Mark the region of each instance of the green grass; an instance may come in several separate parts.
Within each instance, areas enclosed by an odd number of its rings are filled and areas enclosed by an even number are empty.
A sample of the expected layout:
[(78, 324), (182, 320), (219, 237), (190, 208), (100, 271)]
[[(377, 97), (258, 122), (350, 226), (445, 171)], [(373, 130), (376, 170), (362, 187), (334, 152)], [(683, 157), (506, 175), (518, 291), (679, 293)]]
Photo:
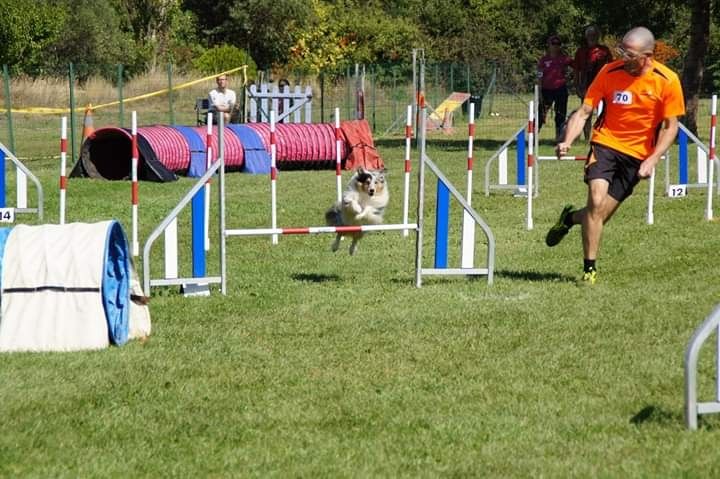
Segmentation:
[[(504, 192), (485, 197), (482, 186), (485, 161), (504, 134), (487, 128), (477, 137), (476, 172), (473, 203), (497, 238), (495, 285), (479, 279), (427, 277), (421, 290), (414, 287), (414, 235), (404, 239), (399, 233), (367, 234), (356, 256), (330, 252), (331, 236), (283, 237), (275, 247), (265, 238), (228, 239), (228, 295), (189, 299), (168, 288), (154, 289), (151, 304), (153, 333), (148, 341), (95, 352), (52, 354), (4, 354), (0, 368), (0, 477), (436, 477), (718, 477), (720, 461), (712, 452), (720, 438), (718, 417), (704, 416), (699, 432), (686, 432), (683, 423), (683, 353), (691, 334), (718, 301), (717, 223), (704, 221), (705, 191), (694, 190), (684, 199), (669, 200), (661, 195), (663, 172), (659, 172), (654, 226), (645, 225), (647, 182), (642, 183), (607, 226), (598, 263), (599, 283), (590, 288), (575, 285), (583, 266), (579, 230), (574, 229), (556, 249), (544, 246), (544, 235), (566, 201), (585, 202), (579, 162), (543, 162), (540, 195), (535, 202), (535, 230), (525, 230), (525, 201)], [(280, 226), (318, 225), (334, 196), (333, 171), (282, 171), (278, 182)], [(129, 183), (72, 179), (68, 191), (68, 220), (91, 221), (116, 218), (129, 225)], [(228, 174), (228, 228), (269, 225), (268, 177)], [(175, 184), (141, 184), (141, 237), (142, 241), (193, 182), (183, 178)], [(466, 149), (461, 127), (455, 137), (432, 136), (428, 153), (463, 192)], [(390, 171), (392, 202), (386, 221), (400, 222), (403, 145), (399, 138), (382, 140), (379, 149)], [(57, 160), (42, 159), (29, 162), (46, 189), (46, 221), (57, 221)], [(428, 171), (425, 266), (432, 263), (434, 180)], [(701, 358), (701, 399), (711, 399), (714, 346), (708, 345)], [(160, 275), (162, 244), (154, 249), (152, 274)], [(209, 274), (217, 273), (217, 252), (210, 257)], [(478, 232), (478, 260), (484, 256), (484, 240)], [(453, 206), (453, 231), (459, 224), (459, 207)], [(458, 249), (457, 232), (451, 238), (451, 249)]]

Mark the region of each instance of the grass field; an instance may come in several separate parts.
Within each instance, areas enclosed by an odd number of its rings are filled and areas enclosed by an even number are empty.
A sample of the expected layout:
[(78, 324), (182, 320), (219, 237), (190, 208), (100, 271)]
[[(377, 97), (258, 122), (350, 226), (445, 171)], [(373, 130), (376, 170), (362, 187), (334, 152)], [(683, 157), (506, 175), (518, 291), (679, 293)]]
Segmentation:
[[(274, 247), (267, 238), (228, 239), (228, 296), (215, 290), (210, 298), (184, 298), (173, 289), (154, 289), (151, 304), (153, 333), (148, 341), (95, 352), (3, 355), (0, 370), (0, 477), (718, 477), (720, 460), (712, 451), (720, 439), (718, 418), (703, 416), (699, 432), (686, 432), (683, 423), (683, 353), (691, 334), (718, 301), (718, 223), (704, 221), (705, 191), (691, 190), (687, 198), (671, 200), (661, 195), (663, 173), (659, 171), (654, 226), (646, 225), (647, 183), (643, 182), (606, 228), (599, 260), (599, 283), (590, 288), (576, 285), (583, 265), (579, 233), (576, 229), (555, 249), (546, 248), (543, 237), (566, 201), (583, 204), (585, 195), (579, 162), (544, 162), (533, 231), (525, 230), (525, 201), (506, 193), (482, 194), (483, 164), (501, 140), (487, 130), (478, 132), (474, 205), (493, 230), (497, 243), (495, 284), (489, 286), (484, 278), (426, 278), (421, 289), (414, 288), (414, 235), (404, 239), (400, 233), (368, 234), (353, 258), (344, 250), (331, 254), (329, 236), (285, 237)], [(333, 171), (285, 171), (279, 178), (280, 226), (318, 225), (334, 196)], [(73, 222), (117, 218), (126, 226), (130, 224), (129, 183), (72, 179), (69, 185), (67, 218)], [(267, 177), (228, 174), (228, 228), (269, 225), (269, 190)], [(183, 178), (174, 184), (141, 184), (141, 240), (145, 239), (193, 182)], [(466, 149), (461, 128), (454, 137), (431, 136), (428, 154), (463, 191)], [(386, 221), (400, 222), (403, 148), (400, 137), (378, 141), (390, 173), (392, 201)], [(57, 160), (41, 159), (28, 163), (46, 187), (46, 222), (57, 221)], [(710, 399), (713, 387), (714, 345), (707, 346), (701, 358), (701, 399)], [(434, 178), (428, 173), (425, 265), (432, 263)], [(160, 274), (162, 246), (153, 257), (153, 273)], [(453, 206), (453, 232), (459, 224), (459, 207)], [(212, 253), (210, 275), (217, 269), (217, 253)], [(479, 259), (486, 245), (478, 233)], [(543, 141), (541, 153), (550, 154), (550, 144)], [(456, 232), (450, 244), (457, 251)]]

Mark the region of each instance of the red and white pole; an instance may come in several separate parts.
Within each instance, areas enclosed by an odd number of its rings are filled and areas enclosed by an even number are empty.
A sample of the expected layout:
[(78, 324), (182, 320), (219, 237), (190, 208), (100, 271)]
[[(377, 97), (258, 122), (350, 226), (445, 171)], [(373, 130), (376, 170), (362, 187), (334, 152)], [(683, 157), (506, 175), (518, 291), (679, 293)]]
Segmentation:
[(138, 176), (138, 158), (139, 160), (137, 137), (137, 111), (132, 111), (132, 124), (131, 128), (132, 140), (131, 178), (131, 193), (132, 215), (132, 255), (135, 257), (139, 255), (138, 226), (138, 209), (139, 199)]
[(59, 224), (65, 224), (66, 194), (67, 181), (66, 172), (67, 150), (67, 117), (62, 117), (61, 122), (60, 156), (61, 161), (60, 168), (60, 199)]
[(224, 233), (228, 236), (256, 236), (279, 235), (307, 235), (311, 234), (344, 233), (373, 232), (382, 231), (397, 231), (405, 229), (417, 230), (418, 225), (414, 223), (409, 224), (390, 224), (368, 225), (346, 226), (322, 226), (306, 227), (284, 228), (267, 228), (245, 229), (229, 229)]
[(335, 112), (335, 129), (336, 151), (336, 199), (339, 203), (342, 199), (342, 191), (341, 152), (341, 147), (342, 135), (340, 127), (340, 109), (336, 107)]
[(714, 163), (716, 159), (716, 138), (717, 116), (717, 95), (712, 95), (711, 114), (710, 136), (709, 149), (709, 155), (708, 176), (707, 180), (708, 188), (707, 197), (706, 220), (713, 220), (713, 209), (712, 202), (714, 175)]
[(528, 135), (527, 176), (527, 219), (526, 226), (528, 231), (533, 229), (532, 203), (534, 190), (533, 185), (533, 171), (535, 159), (534, 156), (534, 146), (535, 142), (534, 133), (534, 124), (535, 120), (534, 115), (534, 102), (530, 100), (528, 111), (528, 125), (527, 129)]
[[(277, 151), (275, 125), (275, 110), (270, 110), (270, 136), (271, 158), (270, 178), (271, 180), (271, 222), (273, 230), (277, 228), (277, 189), (276, 185), (277, 173), (276, 163), (277, 155)], [(278, 244), (278, 234), (272, 234), (272, 244)]]
[[(411, 152), (412, 130), (412, 105), (408, 105), (405, 130), (405, 146), (404, 169), (404, 184), (403, 207), (403, 223), (407, 225), (409, 212), (409, 191), (411, 167)], [(409, 235), (409, 230), (403, 230), (403, 236), (406, 237)]]
[[(468, 211), (464, 211), (463, 220), (461, 266), (464, 268), (472, 268), (474, 263), (475, 226), (475, 222)], [(469, 103), (467, 165), (467, 187), (466, 200), (468, 205), (471, 205), (473, 181), (473, 160), (474, 162), (473, 152), (475, 128), (475, 121), (474, 102)]]
[[(211, 184), (211, 179), (208, 179), (204, 189), (205, 198), (204, 205), (204, 245), (205, 251), (210, 251), (210, 246), (209, 226), (210, 212)], [(212, 143), (213, 133), (212, 112), (208, 112), (207, 117), (206, 149), (207, 150), (206, 163), (206, 170), (210, 168), (213, 161), (213, 156)]]

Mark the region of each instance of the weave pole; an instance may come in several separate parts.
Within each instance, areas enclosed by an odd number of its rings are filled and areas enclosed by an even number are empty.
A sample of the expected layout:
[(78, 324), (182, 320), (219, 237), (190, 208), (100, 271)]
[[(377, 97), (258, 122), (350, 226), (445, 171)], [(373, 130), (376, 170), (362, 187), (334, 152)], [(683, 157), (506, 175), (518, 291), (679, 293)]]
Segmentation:
[(132, 137), (131, 182), (132, 180), (131, 189), (132, 219), (132, 256), (135, 257), (139, 255), (138, 226), (138, 212), (139, 196), (138, 173), (138, 160), (139, 156), (138, 152), (137, 133), (137, 111), (132, 111)]
[(528, 172), (527, 177), (527, 219), (526, 224), (527, 230), (532, 230), (534, 226), (533, 223), (532, 211), (533, 185), (533, 171), (535, 159), (534, 158), (534, 148), (535, 144), (534, 137), (534, 102), (530, 100), (528, 111), (529, 111), (527, 133), (528, 131), (528, 141), (527, 168)]
[[(210, 251), (210, 245), (209, 229), (210, 209), (211, 180), (209, 178), (204, 188), (205, 202), (204, 209), (205, 207), (204, 224), (204, 247), (205, 251)], [(209, 169), (213, 161), (212, 140), (213, 135), (212, 128), (213, 123), (212, 120), (212, 112), (208, 112), (207, 117), (206, 150), (207, 154), (206, 159), (206, 170)]]
[(713, 219), (713, 209), (712, 202), (714, 175), (714, 163), (716, 159), (716, 137), (717, 115), (717, 95), (713, 95), (712, 99), (710, 132), (709, 153), (708, 155), (709, 159), (707, 183), (708, 184), (706, 218), (709, 221)]
[[(407, 110), (407, 114), (405, 130), (405, 146), (404, 169), (404, 183), (403, 206), (403, 223), (407, 223), (409, 212), (409, 191), (411, 167), (411, 161), (410, 157), (411, 153), (412, 129), (412, 105), (408, 105)], [(409, 230), (403, 230), (403, 236), (406, 237), (409, 235)]]
[[(471, 268), (474, 263), (475, 225), (475, 221), (466, 209), (463, 213), (461, 268)], [(473, 182), (473, 149), (475, 129), (475, 116), (474, 111), (475, 103), (469, 102), (468, 137), (467, 168), (467, 186), (466, 201), (468, 205), (471, 205)]]
[(654, 167), (649, 178), (648, 198), (648, 202), (646, 220), (647, 225), (654, 225), (654, 203), (655, 181), (655, 175), (656, 171)]
[(67, 182), (66, 170), (67, 152), (67, 117), (63, 116), (61, 120), (60, 158), (60, 195), (59, 202), (60, 200), (59, 223), (61, 225), (65, 224), (66, 194)]
[[(277, 172), (276, 164), (277, 158), (277, 151), (275, 126), (275, 110), (270, 110), (270, 135), (271, 157), (270, 180), (271, 178), (271, 221), (272, 229), (277, 229), (277, 184), (276, 186)], [(278, 234), (272, 234), (272, 245), (278, 244)]]
[(340, 126), (340, 109), (335, 107), (335, 139), (336, 161), (336, 199), (338, 202), (342, 201), (342, 191), (341, 152), (341, 148), (342, 136)]

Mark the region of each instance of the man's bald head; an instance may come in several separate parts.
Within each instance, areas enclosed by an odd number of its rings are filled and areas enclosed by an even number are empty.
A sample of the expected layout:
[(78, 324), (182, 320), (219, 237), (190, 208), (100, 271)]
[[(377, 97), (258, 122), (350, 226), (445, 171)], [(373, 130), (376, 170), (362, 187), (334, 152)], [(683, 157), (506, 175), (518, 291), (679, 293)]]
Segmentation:
[(636, 27), (627, 32), (623, 38), (622, 43), (626, 46), (631, 48), (639, 53), (650, 54), (654, 51), (655, 43), (655, 39), (653, 33), (648, 29), (644, 27)]

